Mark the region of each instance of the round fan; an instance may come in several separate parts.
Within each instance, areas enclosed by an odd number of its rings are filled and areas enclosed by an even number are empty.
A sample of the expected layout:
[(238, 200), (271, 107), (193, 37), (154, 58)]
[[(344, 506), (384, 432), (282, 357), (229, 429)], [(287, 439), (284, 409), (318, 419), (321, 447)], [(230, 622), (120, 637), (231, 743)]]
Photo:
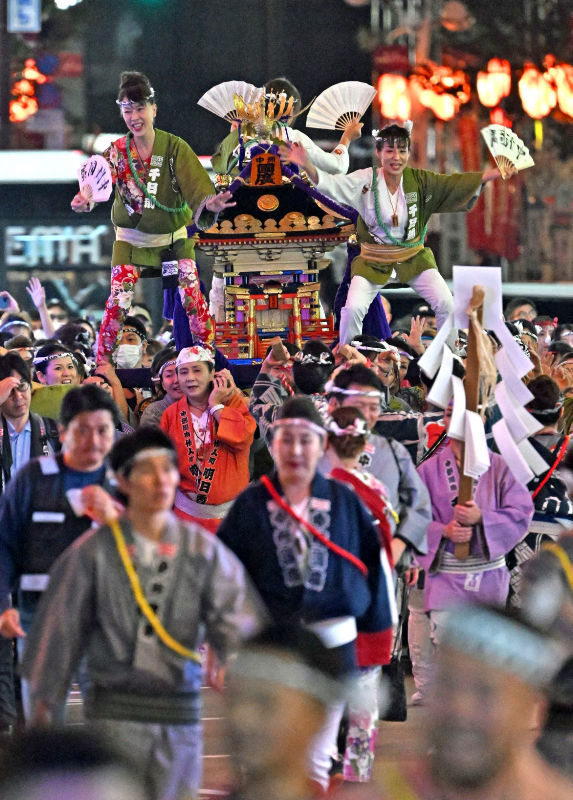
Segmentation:
[(80, 167), (77, 173), (81, 192), (89, 201), (95, 203), (107, 201), (112, 193), (113, 185), (112, 177), (109, 165), (106, 159), (100, 155), (93, 155), (84, 162)]
[(310, 108), (306, 123), (307, 127), (329, 129), (345, 129), (350, 122), (361, 118), (371, 103), (376, 94), (376, 90), (371, 85), (357, 81), (346, 81), (334, 85), (325, 90), (315, 99)]
[(534, 166), (534, 162), (525, 144), (513, 131), (505, 126), (497, 124), (491, 124), (480, 131), (501, 173), (503, 179), (512, 175), (516, 171)]
[(264, 89), (255, 87), (254, 85), (243, 81), (227, 81), (214, 86), (209, 90), (198, 100), (198, 104), (215, 114), (231, 122), (238, 121), (239, 117), (236, 110), (234, 97), (237, 96), (243, 98), (245, 103), (252, 103)]

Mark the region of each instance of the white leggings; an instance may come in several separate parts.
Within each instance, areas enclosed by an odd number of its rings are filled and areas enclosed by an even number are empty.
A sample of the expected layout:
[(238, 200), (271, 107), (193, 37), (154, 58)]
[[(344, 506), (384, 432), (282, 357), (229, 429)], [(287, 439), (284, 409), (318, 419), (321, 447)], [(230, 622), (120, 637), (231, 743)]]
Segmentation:
[[(370, 305), (384, 285), (376, 284), (357, 274), (351, 281), (345, 306), (341, 311), (340, 328), (340, 344), (350, 343), (354, 338), (362, 333), (362, 323)], [(453, 308), (453, 297), (447, 285), (437, 269), (429, 268), (407, 282), (420, 296), (424, 298), (435, 312), (438, 329), (440, 328)]]

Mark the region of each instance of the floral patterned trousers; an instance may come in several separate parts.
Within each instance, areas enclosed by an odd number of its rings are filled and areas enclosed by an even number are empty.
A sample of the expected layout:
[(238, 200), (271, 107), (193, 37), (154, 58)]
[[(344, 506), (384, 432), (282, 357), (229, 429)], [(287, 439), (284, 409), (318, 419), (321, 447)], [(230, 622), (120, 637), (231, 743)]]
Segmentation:
[(378, 701), (378, 685), (380, 680), (381, 666), (359, 668), (359, 674), (357, 680), (357, 690), (352, 700), (349, 704), (349, 722), (343, 766), (343, 780), (354, 782), (368, 782), (371, 777), (378, 731), (379, 706)]
[[(140, 272), (139, 267), (132, 265), (117, 265), (112, 267), (111, 280), (111, 291), (105, 309), (99, 333), (97, 359), (98, 363), (105, 361), (116, 348), (119, 343), (124, 320), (129, 313)], [(188, 318), (191, 332), (203, 342), (211, 342), (215, 334), (207, 303), (201, 292), (195, 260), (182, 258), (178, 263), (178, 272), (179, 294)]]

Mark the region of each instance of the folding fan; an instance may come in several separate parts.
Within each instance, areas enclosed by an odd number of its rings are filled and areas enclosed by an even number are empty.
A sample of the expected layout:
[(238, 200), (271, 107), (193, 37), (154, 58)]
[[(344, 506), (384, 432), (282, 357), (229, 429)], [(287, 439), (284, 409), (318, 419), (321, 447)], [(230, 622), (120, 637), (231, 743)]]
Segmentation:
[(78, 171), (78, 178), (81, 192), (86, 198), (95, 203), (104, 202), (108, 200), (113, 190), (113, 184), (112, 177), (109, 165), (106, 159), (100, 155), (93, 155), (84, 162), (80, 167)]
[(480, 130), (490, 152), (500, 170), (503, 179), (513, 174), (514, 170), (521, 170), (533, 166), (534, 162), (525, 143), (510, 129), (500, 124), (492, 124)]
[(198, 100), (198, 104), (215, 114), (231, 122), (239, 120), (235, 104), (235, 96), (242, 97), (245, 103), (252, 103), (264, 89), (255, 87), (254, 85), (243, 81), (227, 81), (216, 85), (209, 90)]
[(376, 90), (370, 85), (360, 81), (346, 81), (334, 85), (325, 90), (314, 100), (309, 111), (306, 123), (307, 127), (329, 129), (344, 129), (351, 122), (361, 118), (369, 106), (376, 94)]

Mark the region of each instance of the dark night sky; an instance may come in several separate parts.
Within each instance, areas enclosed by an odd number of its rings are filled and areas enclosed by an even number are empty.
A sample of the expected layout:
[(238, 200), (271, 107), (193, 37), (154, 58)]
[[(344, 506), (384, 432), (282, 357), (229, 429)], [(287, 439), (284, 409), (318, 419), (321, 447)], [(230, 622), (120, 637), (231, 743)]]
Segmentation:
[(228, 130), (228, 124), (195, 104), (204, 92), (222, 80), (241, 79), (260, 85), (273, 76), (286, 75), (298, 86), (305, 104), (330, 84), (349, 79), (370, 82), (370, 55), (357, 50), (356, 35), (358, 28), (369, 24), (369, 8), (352, 8), (342, 0), (164, 0), (125, 0), (121, 5), (112, 0), (89, 0), (91, 18), (87, 33), (87, 72), (88, 128), (95, 124), (108, 131), (123, 129), (114, 103), (120, 70), (139, 69), (149, 75), (158, 97), (158, 126), (184, 137), (198, 153), (209, 153)]

